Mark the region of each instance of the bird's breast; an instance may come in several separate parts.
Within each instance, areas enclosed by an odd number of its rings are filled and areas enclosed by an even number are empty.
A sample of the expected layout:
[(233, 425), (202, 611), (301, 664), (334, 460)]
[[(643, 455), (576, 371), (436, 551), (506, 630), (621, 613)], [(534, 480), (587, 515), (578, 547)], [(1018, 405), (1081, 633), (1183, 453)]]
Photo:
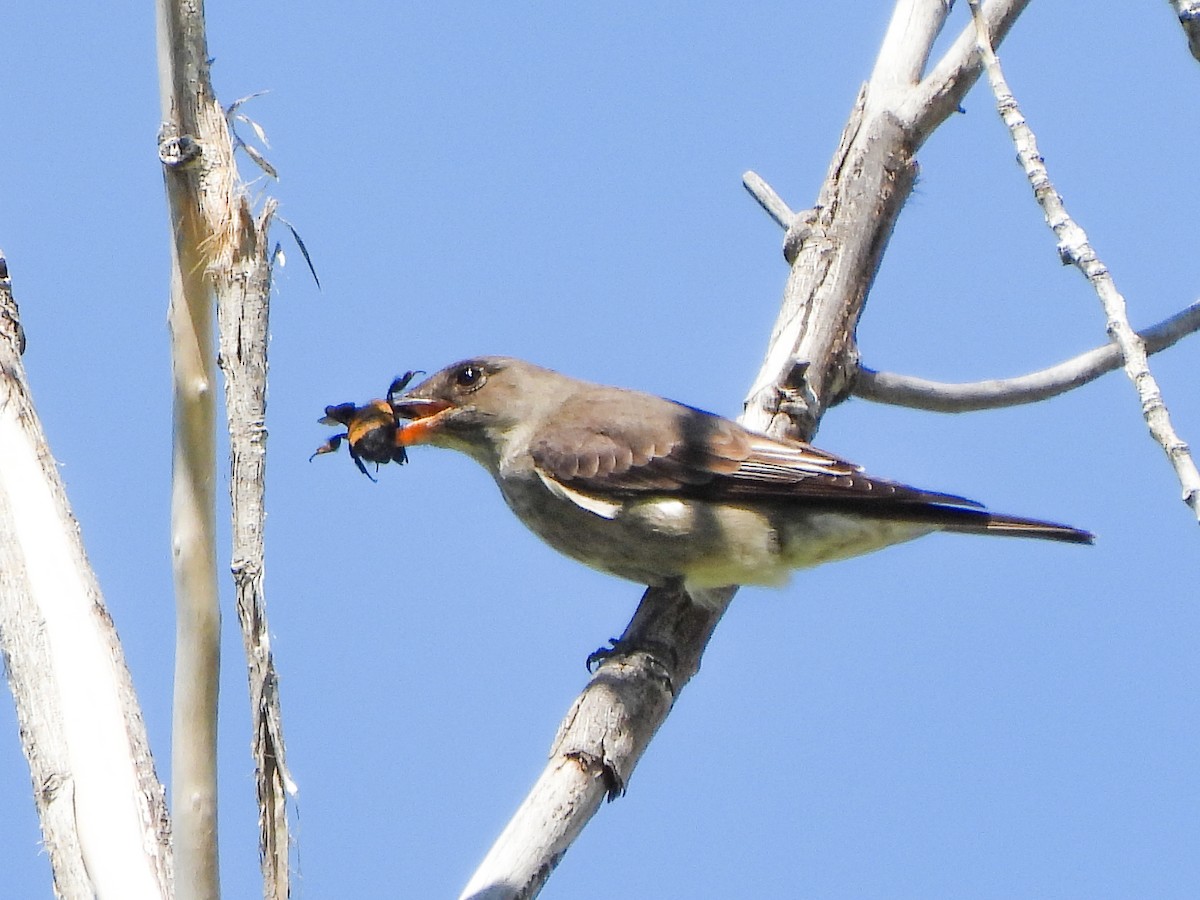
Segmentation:
[(679, 577), (698, 589), (734, 584), (778, 585), (787, 581), (791, 571), (862, 554), (936, 530), (927, 524), (888, 521), (858, 514), (784, 504), (714, 502), (654, 494), (575, 497), (576, 491), (552, 490), (531, 466), (527, 471), (513, 471), (496, 476), (505, 500), (525, 525), (553, 548), (594, 568), (642, 584), (658, 585)]
[(678, 578), (701, 577), (705, 584), (776, 584), (786, 580), (787, 570), (780, 556), (780, 545), (768, 515), (754, 508), (659, 495), (598, 497), (550, 486), (531, 469), (528, 473), (514, 471), (498, 474), (497, 481), (508, 505), (529, 529), (557, 550), (592, 567), (638, 583), (656, 585)]

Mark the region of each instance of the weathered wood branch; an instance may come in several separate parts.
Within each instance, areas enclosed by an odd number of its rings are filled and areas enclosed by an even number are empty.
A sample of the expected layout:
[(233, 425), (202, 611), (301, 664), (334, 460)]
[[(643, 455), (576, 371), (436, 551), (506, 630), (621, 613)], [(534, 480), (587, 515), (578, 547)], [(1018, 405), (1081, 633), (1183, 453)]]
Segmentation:
[(977, 41), (1001, 117), (1010, 131), (1020, 161), (1047, 222), (1058, 241), (1058, 253), (1063, 261), (1076, 267), (1087, 279), (1099, 297), (1105, 313), (1107, 333), (1121, 353), (1125, 371), (1136, 389), (1144, 417), (1151, 435), (1164, 450), (1182, 487), (1182, 498), (1200, 521), (1200, 474), (1187, 445), (1174, 429), (1160, 389), (1148, 366), (1146, 347), (1129, 322), (1125, 300), (1118, 290), (1108, 268), (1099, 257), (1083, 229), (1069, 214), (1061, 197), (1052, 183), (1034, 134), (1021, 112), (1015, 98), (1005, 80), (998, 60), (992, 48), (992, 40), (977, 0), (969, 0), (977, 31)]
[(218, 310), (232, 456), (233, 546), (232, 568), (249, 671), (264, 897), (285, 898), (289, 894), (287, 793), (291, 786), (285, 766), (281, 715), (263, 597), (263, 551), (267, 318), (272, 256), (267, 233), (275, 206), (271, 202), (255, 217), (238, 177), (228, 122), (211, 89), (202, 3), (159, 0), (159, 53), (163, 124), (159, 145), (173, 224), (172, 333), (175, 380), (176, 459), (173, 519), (179, 625), (177, 642), (174, 812), (176, 816), (176, 858), (181, 896), (214, 897), (218, 894), (216, 824), (216, 709), (219, 657), (219, 611), (216, 588), (214, 534), (214, 360), (211, 320), (214, 296)]
[[(876, 402), (932, 411), (953, 413), (991, 409), (1040, 401), (1070, 391), (1122, 366), (1123, 358), (1118, 347), (1110, 343), (1079, 355), (1056, 365), (1017, 377), (965, 383), (945, 383), (860, 367), (853, 389), (854, 396)], [(1152, 327), (1137, 333), (1149, 355), (1172, 346), (1184, 337), (1200, 330), (1200, 303), (1196, 303)]]
[(286, 765), (279, 690), (267, 622), (263, 582), (264, 567), (266, 408), (269, 301), (273, 255), (268, 242), (268, 231), (276, 206), (269, 200), (254, 219), (246, 221), (247, 239), (244, 253), (234, 260), (233, 270), (222, 275), (217, 285), (220, 357), (219, 363), (225, 378), (227, 420), (230, 438), (233, 547), (231, 567), (248, 670), (253, 734), (251, 750), (255, 765), (265, 898), (287, 898), (289, 890), (287, 796), (296, 791)]
[[(877, 402), (940, 412), (962, 412), (1004, 407), (1041, 401), (1078, 387), (1120, 367), (1123, 361), (1119, 347), (1109, 343), (1048, 368), (1017, 377), (956, 384), (934, 381), (901, 374), (875, 371), (860, 364), (851, 387), (852, 395)], [(1200, 302), (1139, 333), (1148, 354), (1160, 352), (1200, 329)], [(814, 212), (794, 213), (783, 198), (757, 173), (747, 171), (742, 178), (744, 186), (771, 218), (787, 230), (799, 219), (806, 221)]]
[(172, 228), (170, 300), (168, 318), (172, 349), (173, 441), (171, 540), (176, 600), (176, 642), (172, 742), (172, 803), (177, 895), (185, 900), (214, 900), (219, 897), (217, 757), (217, 718), (220, 653), (220, 615), (215, 559), (215, 354), (212, 337), (212, 289), (208, 271), (224, 242), (210, 232), (206, 210), (218, 206), (233, 190), (233, 178), (220, 159), (220, 148), (211, 138), (224, 124), (207, 79), (208, 60), (202, 6), (160, 0), (157, 4), (162, 127), (159, 142)]
[(116, 632), (83, 549), (80, 534), (32, 403), (20, 355), (24, 344), (5, 261), (0, 256), (0, 647), (16, 706), (22, 744), (30, 766), (35, 800), (58, 897), (170, 898), (172, 859), (164, 790), (155, 772), (144, 724)]

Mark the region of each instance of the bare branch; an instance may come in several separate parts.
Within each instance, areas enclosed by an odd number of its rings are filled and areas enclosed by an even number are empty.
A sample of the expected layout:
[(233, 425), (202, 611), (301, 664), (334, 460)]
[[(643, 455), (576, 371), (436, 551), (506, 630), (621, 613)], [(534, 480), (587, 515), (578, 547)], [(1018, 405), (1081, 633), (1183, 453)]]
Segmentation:
[[(1123, 361), (1118, 347), (1108, 344), (1048, 368), (1017, 377), (966, 383), (947, 383), (894, 373), (881, 372), (860, 365), (852, 390), (853, 395), (870, 401), (931, 411), (954, 413), (1012, 406), (1044, 400), (1085, 384), (1121, 366)], [(752, 171), (744, 174), (742, 183), (773, 220), (788, 230), (790, 241), (797, 232), (797, 221), (807, 221), (816, 210), (795, 214), (768, 182)], [(1139, 334), (1146, 346), (1147, 353), (1154, 354), (1173, 345), (1185, 336), (1200, 329), (1200, 304), (1195, 304)]]
[(262, 593), (263, 468), (267, 324), (271, 256), (266, 232), (275, 207), (270, 202), (256, 219), (238, 179), (228, 121), (211, 89), (202, 5), (181, 0), (159, 0), (159, 64), (164, 124), (160, 144), (174, 233), (171, 323), (175, 380), (176, 461), (173, 523), (179, 617), (174, 748), (177, 887), (181, 897), (218, 897), (216, 825), (216, 700), (219, 658), (219, 611), (216, 591), (214, 534), (214, 358), (211, 321), (214, 291), (218, 303), (233, 466), (234, 549), (232, 565), (249, 671), (265, 897), (286, 899), (289, 889), (286, 794), (291, 784), (285, 769), (277, 688)]
[(633, 770), (682, 688), (699, 669), (701, 653), (735, 591), (726, 588), (696, 602), (681, 589), (649, 589), (617, 646), (634, 649), (611, 654), (600, 666), (559, 727), (547, 766), (464, 889), (460, 900), (511, 900), (536, 896), (569, 846), (606, 799), (614, 799), (622, 793)]
[(747, 171), (743, 176), (743, 184), (746, 189), (777, 224), (786, 229), (790, 227), (795, 218), (795, 214), (781, 197), (763, 178), (753, 171)]
[[(157, 2), (160, 85), (163, 121), (159, 146), (172, 221), (172, 267), (169, 316), (172, 354), (173, 398), (172, 542), (177, 618), (172, 745), (172, 802), (177, 893), (182, 900), (219, 897), (217, 833), (217, 708), (220, 656), (220, 614), (215, 564), (215, 380), (211, 287), (207, 276), (212, 257), (227, 241), (213, 238), (202, 210), (231, 189), (211, 137), (224, 125), (224, 116), (211, 97), (207, 76), (208, 61), (202, 7), (166, 0)], [(224, 238), (228, 227), (217, 232)]]
[(952, 0), (897, 0), (880, 48), (870, 80), (872, 91), (872, 101), (888, 108), (906, 99), (920, 80), (936, 37), (941, 32), (952, 5)]
[[(898, 113), (922, 142), (946, 118), (960, 109), (962, 101), (981, 73), (980, 59), (977, 48), (974, 25), (968, 23), (953, 44), (915, 90), (909, 94)], [(984, 12), (989, 31), (998, 44), (1031, 0), (990, 0)]]
[(868, 113), (868, 98), (873, 86), (869, 84), (860, 92), (810, 217), (792, 223), (785, 240), (785, 255), (791, 262), (791, 269), (766, 356), (750, 389), (743, 420), (758, 430), (806, 440), (812, 436), (826, 407), (845, 396), (858, 364), (851, 323), (856, 322), (902, 206), (912, 188), (915, 176), (911, 139), (886, 107)]
[[(870, 401), (931, 411), (955, 413), (1018, 405), (1047, 399), (1087, 383), (1121, 366), (1122, 358), (1118, 346), (1108, 344), (1048, 368), (1017, 377), (966, 383), (947, 383), (894, 373), (881, 372), (860, 365), (851, 391), (853, 395)], [(742, 183), (773, 220), (788, 230), (788, 240), (795, 238), (799, 220), (809, 221), (815, 210), (794, 213), (768, 182), (752, 171), (744, 174)], [(1139, 334), (1150, 355), (1173, 345), (1185, 336), (1200, 329), (1200, 304), (1194, 304)]]
[(247, 659), (253, 730), (252, 754), (255, 761), (265, 898), (287, 898), (289, 849), (286, 798), (296, 790), (286, 766), (278, 683), (267, 624), (263, 584), (265, 508), (264, 504), (268, 325), (272, 255), (267, 233), (277, 204), (269, 200), (255, 220), (246, 216), (244, 252), (231, 269), (217, 275), (220, 365), (225, 376), (227, 420), (230, 437), (233, 526), (232, 574), (234, 578), (238, 612)]
[(29, 395), (20, 354), (23, 341), (4, 261), (0, 256), (0, 648), (15, 702), (23, 747), (30, 766), (35, 799), (58, 897), (165, 898), (171, 896), (171, 846), (164, 791), (155, 773), (146, 732), (119, 640), (82, 546), (79, 531)]
[(1035, 138), (1005, 80), (991, 43), (986, 22), (980, 13), (978, 0), (969, 0), (978, 33), (978, 44), (1001, 117), (1010, 131), (1019, 159), (1049, 226), (1057, 236), (1059, 256), (1080, 270), (1099, 295), (1107, 319), (1106, 330), (1121, 352), (1126, 373), (1135, 386), (1150, 433), (1163, 448), (1175, 471), (1183, 489), (1183, 499), (1200, 520), (1200, 474), (1186, 444), (1174, 430), (1160, 390), (1149, 369), (1144, 345), (1129, 323), (1125, 303), (1104, 263), (1100, 260), (1082, 228), (1070, 217), (1060, 196), (1051, 182)]
[[(1044, 400), (1076, 388), (1120, 367), (1123, 361), (1119, 347), (1107, 344), (1045, 369), (1018, 377), (966, 383), (947, 383), (873, 370), (861, 366), (853, 391), (853, 395), (870, 401), (931, 411), (955, 413), (1012, 406)], [(1200, 329), (1200, 303), (1195, 303), (1159, 324), (1138, 333), (1150, 355), (1159, 352)]]

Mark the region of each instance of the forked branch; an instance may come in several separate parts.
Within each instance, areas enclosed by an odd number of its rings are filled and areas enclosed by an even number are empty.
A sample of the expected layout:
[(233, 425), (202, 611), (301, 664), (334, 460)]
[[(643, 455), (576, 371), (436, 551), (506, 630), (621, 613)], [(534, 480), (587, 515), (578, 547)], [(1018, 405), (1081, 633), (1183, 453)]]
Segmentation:
[[(1044, 400), (1083, 385), (1121, 366), (1124, 360), (1118, 347), (1110, 343), (1079, 355), (1056, 365), (1018, 377), (963, 383), (946, 383), (900, 374), (876, 371), (860, 364), (852, 388), (852, 395), (876, 402), (939, 412), (964, 412), (1018, 405)], [(1200, 330), (1200, 303), (1196, 303), (1139, 334), (1148, 355), (1160, 352), (1186, 336)], [(750, 170), (743, 175), (743, 185), (766, 212), (791, 235), (796, 233), (798, 224), (814, 212), (794, 213), (768, 182)]]
[(1175, 431), (1159, 387), (1148, 366), (1146, 347), (1129, 323), (1124, 297), (1120, 294), (1106, 265), (1101, 261), (1082, 228), (1070, 216), (1061, 197), (1052, 183), (1032, 130), (1025, 119), (1006, 81), (993, 48), (988, 26), (980, 11), (978, 0), (969, 0), (977, 32), (978, 44), (1001, 117), (1010, 131), (1019, 159), (1047, 222), (1058, 240), (1058, 252), (1063, 261), (1076, 267), (1087, 279), (1098, 295), (1106, 316), (1106, 330), (1120, 352), (1125, 370), (1135, 387), (1149, 431), (1165, 452), (1181, 484), (1183, 500), (1200, 520), (1200, 475), (1187, 445)]

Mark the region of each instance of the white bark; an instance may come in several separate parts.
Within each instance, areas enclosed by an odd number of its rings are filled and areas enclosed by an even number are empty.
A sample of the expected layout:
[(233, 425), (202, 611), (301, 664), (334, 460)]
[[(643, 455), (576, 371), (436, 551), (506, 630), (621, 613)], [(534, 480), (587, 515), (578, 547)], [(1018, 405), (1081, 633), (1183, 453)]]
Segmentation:
[(0, 483), (0, 640), (21, 726), (21, 739), (30, 765), (35, 797), (59, 897), (161, 898), (170, 896), (171, 856), (163, 790), (155, 774), (144, 727), (117, 636), (84, 553), (78, 530), (29, 396), (19, 355), (15, 313), (6, 272), (0, 274)]
[(172, 799), (177, 895), (182, 898), (215, 898), (219, 896), (217, 837), (217, 714), (220, 659), (220, 613), (215, 569), (214, 442), (213, 360), (210, 311), (206, 304), (189, 303), (182, 285), (189, 255), (174, 254), (169, 324), (171, 330), (174, 416), (171, 521), (171, 542), (177, 613), (172, 744)]
[[(212, 294), (208, 279), (209, 255), (214, 247), (196, 196), (219, 194), (223, 173), (202, 156), (209, 151), (199, 140), (201, 119), (210, 133), (212, 120), (222, 118), (198, 73), (207, 67), (206, 50), (196, 51), (197, 25), (167, 0), (158, 3), (160, 84), (167, 149), (160, 145), (172, 226), (169, 324), (172, 350), (173, 440), (171, 539), (177, 615), (172, 747), (172, 802), (177, 895), (185, 900), (219, 898), (217, 826), (217, 710), (220, 656), (220, 616), (215, 564), (215, 355), (212, 336)], [(199, 39), (203, 45), (203, 20), (199, 20)]]
[[(855, 396), (881, 403), (942, 412), (962, 412), (996, 408), (1040, 401), (1074, 389), (1122, 366), (1124, 362), (1119, 346), (1109, 343), (1050, 367), (1021, 376), (966, 383), (943, 383), (905, 375), (875, 371), (860, 367), (852, 390)], [(1168, 348), (1184, 337), (1200, 330), (1200, 303), (1195, 303), (1166, 320), (1137, 333), (1149, 355)]]
[[(876, 371), (860, 365), (853, 381), (852, 392), (855, 396), (882, 403), (942, 412), (964, 412), (1037, 402), (1071, 390), (1121, 366), (1124, 361), (1119, 346), (1109, 343), (1045, 369), (1011, 378), (956, 384), (937, 382), (906, 375)], [(1167, 319), (1138, 333), (1148, 355), (1160, 352), (1186, 336), (1200, 330), (1200, 303), (1195, 303)], [(798, 216), (762, 177), (750, 170), (743, 175), (743, 184), (768, 215), (784, 228), (789, 230)], [(816, 210), (807, 210), (798, 217), (808, 223), (816, 214)]]
[(181, 897), (218, 896), (216, 824), (216, 716), (220, 611), (217, 603), (214, 534), (214, 354), (211, 317), (215, 298), (218, 309), (232, 455), (233, 573), (249, 671), (264, 897), (287, 898), (289, 887), (286, 793), (293, 788), (285, 767), (281, 715), (262, 590), (263, 554), (267, 316), (271, 263), (267, 232), (275, 207), (271, 202), (255, 217), (243, 192), (234, 161), (234, 144), (225, 115), (212, 92), (202, 3), (158, 0), (159, 62), (163, 120), (160, 147), (174, 236), (171, 323), (175, 384), (176, 459), (173, 519), (178, 615), (174, 760), (179, 768), (173, 791), (176, 821), (176, 863)]
[(1161, 391), (1149, 368), (1145, 344), (1129, 323), (1125, 300), (1117, 288), (1111, 273), (1093, 248), (1084, 230), (1068, 213), (1062, 198), (1054, 187), (1034, 135), (1005, 80), (977, 0), (971, 0), (970, 5), (978, 30), (977, 39), (1001, 117), (1009, 129), (1021, 163), (1048, 225), (1057, 237), (1059, 257), (1075, 266), (1088, 280), (1100, 299), (1107, 319), (1106, 331), (1120, 351), (1126, 373), (1135, 387), (1150, 434), (1163, 449), (1182, 487), (1182, 499), (1200, 521), (1200, 474), (1187, 445), (1174, 429)]

